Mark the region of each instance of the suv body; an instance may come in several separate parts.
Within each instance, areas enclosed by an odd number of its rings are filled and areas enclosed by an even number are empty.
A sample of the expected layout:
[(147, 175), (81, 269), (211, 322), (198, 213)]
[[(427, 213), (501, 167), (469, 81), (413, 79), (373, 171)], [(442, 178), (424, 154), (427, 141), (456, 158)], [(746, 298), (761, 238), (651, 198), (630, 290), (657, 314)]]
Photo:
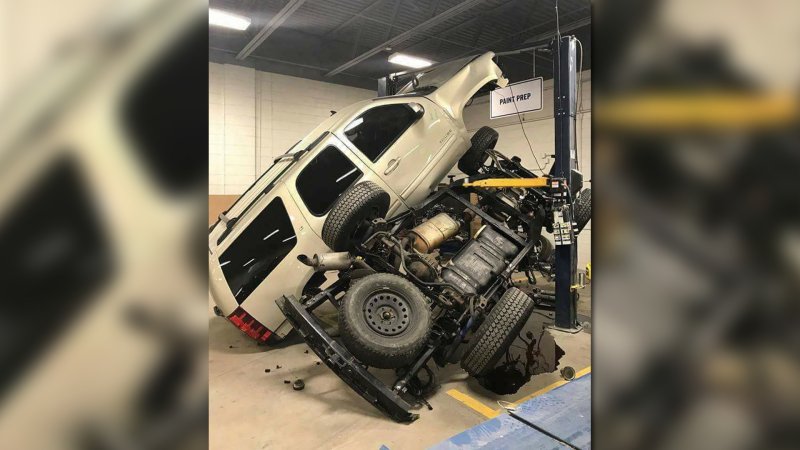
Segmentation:
[(356, 103), (332, 115), (283, 155), (224, 213), (209, 232), (209, 293), (223, 315), (251, 337), (262, 342), (274, 336), (282, 338), (292, 329), (274, 301), (285, 294), (300, 297), (307, 286), (318, 286), (324, 279), (312, 279), (315, 270), (297, 260), (299, 256), (331, 251), (321, 238), (324, 221), (337, 198), (356, 182), (373, 181), (391, 197), (388, 218), (424, 201), (471, 145), (463, 119), (463, 107), (482, 87), (493, 83), (503, 87), (507, 82), (490, 53), (441, 64), (419, 74), (395, 95)]

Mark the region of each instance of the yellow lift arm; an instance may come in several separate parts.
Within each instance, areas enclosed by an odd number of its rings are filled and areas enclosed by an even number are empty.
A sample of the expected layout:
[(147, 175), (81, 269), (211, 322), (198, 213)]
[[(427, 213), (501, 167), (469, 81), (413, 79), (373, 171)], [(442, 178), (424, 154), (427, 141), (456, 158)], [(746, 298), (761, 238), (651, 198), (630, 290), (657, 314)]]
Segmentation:
[(540, 177), (538, 178), (493, 178), (485, 179), (469, 182), (465, 182), (462, 186), (469, 187), (498, 188), (534, 188), (549, 187), (549, 179), (546, 177)]

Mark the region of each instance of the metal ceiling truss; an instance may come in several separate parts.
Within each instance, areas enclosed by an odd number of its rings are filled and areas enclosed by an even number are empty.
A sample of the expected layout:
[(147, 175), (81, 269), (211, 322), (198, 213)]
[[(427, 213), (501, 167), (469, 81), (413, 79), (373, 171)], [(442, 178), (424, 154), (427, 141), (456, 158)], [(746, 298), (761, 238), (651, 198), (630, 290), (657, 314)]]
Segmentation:
[(275, 31), (306, 1), (304, 0), (290, 0), (248, 43), (236, 56), (236, 59), (241, 60), (245, 59), (254, 51)]
[(324, 35), (329, 36), (337, 33), (351, 24), (360, 18), (363, 19), (370, 19), (363, 15), (380, 4), (388, 0), (376, 0), (358, 13), (354, 15), (341, 24), (337, 26), (333, 29)]
[(387, 47), (391, 47), (403, 43), (417, 34), (421, 34), (437, 25), (462, 13), (482, 3), (485, 0), (467, 0), (456, 5), (411, 29), (404, 32), (376, 46), (325, 74), (326, 78), (340, 73), (382, 51)]

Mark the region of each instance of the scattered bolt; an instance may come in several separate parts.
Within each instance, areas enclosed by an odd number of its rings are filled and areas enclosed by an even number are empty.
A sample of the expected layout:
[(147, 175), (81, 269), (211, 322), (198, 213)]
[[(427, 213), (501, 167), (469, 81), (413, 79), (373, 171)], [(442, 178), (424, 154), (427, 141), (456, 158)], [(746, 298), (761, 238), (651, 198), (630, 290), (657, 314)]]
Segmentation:
[(297, 379), (293, 384), (293, 389), (297, 391), (304, 389), (304, 383), (302, 379)]
[(307, 350), (305, 350), (304, 353), (307, 354), (310, 352)]
[(265, 369), (265, 373), (270, 373), (271, 370), (269, 369)]
[(284, 380), (285, 385), (286, 384), (290, 384), (291, 383), (290, 380)]
[(229, 345), (229, 349), (233, 349), (235, 347), (233, 345)]
[(276, 369), (281, 369), (282, 366), (278, 365), (276, 365)]

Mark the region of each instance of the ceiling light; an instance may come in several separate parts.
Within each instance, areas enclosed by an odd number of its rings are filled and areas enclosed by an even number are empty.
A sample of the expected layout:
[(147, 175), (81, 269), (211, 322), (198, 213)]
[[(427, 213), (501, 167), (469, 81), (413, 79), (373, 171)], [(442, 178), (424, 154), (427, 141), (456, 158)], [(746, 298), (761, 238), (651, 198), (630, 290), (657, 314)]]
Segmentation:
[(434, 63), (428, 60), (400, 53), (394, 53), (387, 59), (391, 63), (396, 64), (418, 69), (431, 66)]
[(250, 26), (251, 22), (249, 18), (230, 13), (216, 9), (209, 9), (209, 24), (238, 30), (245, 30)]

